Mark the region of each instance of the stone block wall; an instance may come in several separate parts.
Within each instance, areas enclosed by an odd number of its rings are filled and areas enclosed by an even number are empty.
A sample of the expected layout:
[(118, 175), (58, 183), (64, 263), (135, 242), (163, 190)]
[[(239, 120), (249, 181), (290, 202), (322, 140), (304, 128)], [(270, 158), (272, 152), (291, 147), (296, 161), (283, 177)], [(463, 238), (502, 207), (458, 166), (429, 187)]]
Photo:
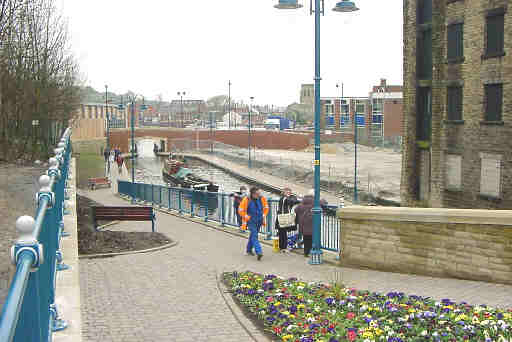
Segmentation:
[(512, 211), (414, 208), (364, 207), (353, 206), (342, 209), (337, 213), (342, 222), (341, 247), (341, 264), (345, 266), (353, 266), (385, 271), (485, 281), (512, 284)]

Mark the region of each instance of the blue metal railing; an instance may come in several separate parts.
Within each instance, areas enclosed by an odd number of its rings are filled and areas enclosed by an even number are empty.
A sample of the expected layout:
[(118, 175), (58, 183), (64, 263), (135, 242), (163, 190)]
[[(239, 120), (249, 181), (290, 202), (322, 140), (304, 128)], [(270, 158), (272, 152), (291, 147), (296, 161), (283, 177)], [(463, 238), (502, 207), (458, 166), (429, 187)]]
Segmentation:
[[(206, 221), (214, 221), (219, 223), (224, 226), (238, 227), (237, 215), (234, 206), (234, 198), (232, 195), (223, 193), (212, 193), (181, 188), (173, 188), (162, 185), (147, 184), (141, 183), (133, 183), (126, 181), (118, 181), (118, 190), (119, 194), (134, 198), (138, 201), (150, 203), (165, 209), (174, 210), (180, 213), (202, 218)], [(341, 229), (340, 221), (335, 217), (334, 213), (328, 213), (324, 212), (322, 216), (321, 241), (322, 249), (339, 252), (339, 248)], [(270, 209), (267, 219), (267, 227), (261, 227), (260, 233), (265, 239), (270, 240), (273, 236), (277, 236), (276, 220), (279, 200), (275, 199), (268, 199)], [(290, 232), (289, 235), (293, 235), (297, 232)], [(333, 209), (337, 207), (329, 207)]]
[(50, 167), (46, 174), (39, 178), (40, 190), (36, 195), (37, 207), (35, 219), (29, 216), (21, 216), (16, 222), (16, 228), (20, 234), (19, 238), (11, 249), (11, 258), (16, 267), (16, 271), (0, 316), (0, 342), (21, 341), (45, 342), (51, 341), (52, 332), (58, 331), (66, 328), (68, 324), (58, 316), (55, 298), (56, 272), (60, 269), (67, 269), (61, 265), (62, 255), (59, 250), (60, 240), (64, 233), (63, 217), (66, 209), (65, 200), (67, 196), (65, 189), (68, 177), (71, 148), (70, 139), (71, 131), (68, 127), (55, 151), (56, 156), (50, 159)]

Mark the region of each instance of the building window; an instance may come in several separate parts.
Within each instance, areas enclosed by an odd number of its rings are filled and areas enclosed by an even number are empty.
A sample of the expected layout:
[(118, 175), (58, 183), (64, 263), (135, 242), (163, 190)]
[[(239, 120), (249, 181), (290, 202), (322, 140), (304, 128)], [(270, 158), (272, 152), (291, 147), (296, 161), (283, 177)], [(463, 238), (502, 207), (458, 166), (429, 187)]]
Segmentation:
[(462, 120), (463, 116), (462, 117), (463, 109), (463, 88), (459, 86), (451, 86), (447, 88), (447, 120), (454, 121), (458, 121)]
[(418, 62), (417, 67), (417, 71), (419, 79), (427, 80), (432, 78), (432, 29), (427, 29), (419, 32), (418, 45), (418, 52), (417, 56)]
[(490, 121), (497, 122), (502, 121), (502, 111), (503, 93), (502, 84), (489, 84), (485, 86), (485, 116), (484, 121)]
[(454, 155), (448, 154), (446, 157), (446, 165), (445, 169), (446, 181), (446, 188), (453, 190), (461, 190), (462, 164), (462, 156), (458, 155)]
[(422, 141), (431, 141), (432, 111), (432, 99), (431, 88), (425, 87), (419, 87), (417, 93), (417, 140)]
[(480, 194), (487, 197), (500, 198), (501, 192), (501, 160), (500, 156), (496, 156), (483, 154), (481, 158), (481, 171), (480, 190)]
[(422, 24), (429, 23), (432, 21), (432, 0), (418, 0), (418, 24)]
[(490, 57), (503, 55), (504, 51), (504, 13), (503, 9), (498, 9), (488, 14), (486, 21), (486, 56)]
[(456, 23), (458, 24), (449, 25), (447, 31), (447, 57), (448, 61), (461, 61), (464, 55), (463, 52), (463, 23)]

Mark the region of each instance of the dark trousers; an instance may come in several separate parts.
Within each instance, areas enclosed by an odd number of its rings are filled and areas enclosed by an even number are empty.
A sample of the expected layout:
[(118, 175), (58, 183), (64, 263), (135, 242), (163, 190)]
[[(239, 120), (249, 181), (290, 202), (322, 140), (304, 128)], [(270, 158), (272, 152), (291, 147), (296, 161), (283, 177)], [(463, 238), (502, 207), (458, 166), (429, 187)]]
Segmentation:
[(287, 229), (285, 228), (280, 228), (278, 229), (279, 239), (279, 246), (280, 250), (283, 250), (287, 248), (288, 240)]
[(312, 248), (312, 235), (305, 235), (303, 236), (304, 248), (304, 253), (305, 255), (309, 255)]

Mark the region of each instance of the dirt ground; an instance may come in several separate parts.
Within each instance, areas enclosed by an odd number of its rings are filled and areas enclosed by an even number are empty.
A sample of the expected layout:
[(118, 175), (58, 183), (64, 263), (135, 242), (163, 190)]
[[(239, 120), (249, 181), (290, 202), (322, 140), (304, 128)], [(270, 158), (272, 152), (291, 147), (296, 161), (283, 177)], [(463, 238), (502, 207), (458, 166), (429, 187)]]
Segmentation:
[[(90, 215), (90, 205), (100, 205), (85, 197), (77, 196), (78, 226), (78, 244), (79, 254), (84, 255), (122, 252), (149, 249), (167, 244), (172, 241), (161, 233), (143, 232), (132, 232), (114, 231), (108, 230), (108, 227), (97, 232), (94, 229)], [(109, 222), (99, 222), (99, 224), (105, 224)], [(141, 222), (141, 224), (148, 224), (148, 222)]]
[[(400, 188), (402, 157), (400, 152), (389, 149), (368, 147), (362, 145), (358, 145), (358, 154), (357, 158), (358, 172), (358, 185), (361, 190), (390, 199), (399, 201), (400, 197)], [(343, 144), (330, 144), (327, 146), (322, 145), (321, 164), (322, 180), (329, 182), (342, 182), (353, 185), (354, 179), (354, 144), (350, 143)], [(313, 171), (312, 162), (314, 159), (314, 152), (309, 150), (307, 152), (274, 150), (258, 150), (255, 154), (255, 160), (262, 160), (271, 159), (291, 168), (305, 168)]]
[(14, 272), (14, 267), (11, 263), (9, 252), (11, 247), (18, 236), (15, 227), (16, 220), (19, 216), (26, 215), (34, 216), (36, 207), (34, 197), (36, 192), (39, 190), (38, 179), (45, 171), (44, 165), (37, 165), (33, 163), (16, 164), (0, 163), (0, 306), (1, 308), (7, 294), (9, 284)]

